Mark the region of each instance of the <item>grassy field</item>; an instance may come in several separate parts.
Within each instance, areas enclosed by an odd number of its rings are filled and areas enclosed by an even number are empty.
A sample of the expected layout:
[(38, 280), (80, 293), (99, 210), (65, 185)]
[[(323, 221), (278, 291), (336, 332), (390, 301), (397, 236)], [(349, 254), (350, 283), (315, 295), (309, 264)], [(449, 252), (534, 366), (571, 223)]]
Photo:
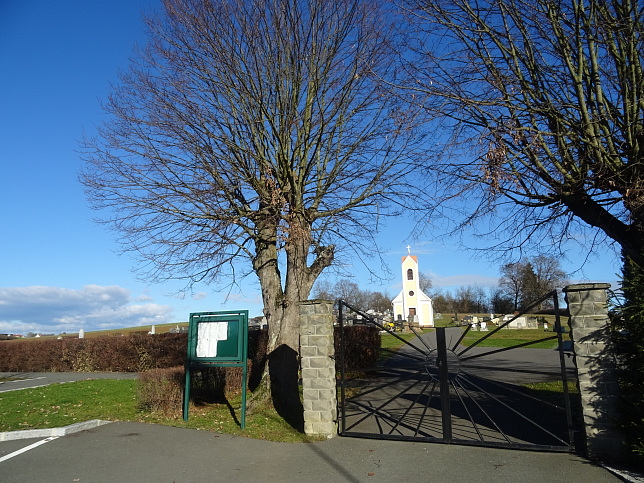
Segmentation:
[[(397, 336), (406, 341), (410, 341), (417, 336), (413, 333), (396, 333), (396, 337), (395, 335), (387, 333), (385, 334), (381, 334), (381, 347), (390, 351), (395, 351), (401, 348), (404, 344)], [(425, 330), (419, 330), (419, 333), (427, 332), (432, 329), (427, 329)]]
[[(553, 332), (546, 332), (542, 329), (502, 329), (490, 337), (477, 344), (478, 347), (513, 347), (528, 342), (542, 339), (557, 335)], [(487, 332), (473, 331), (469, 331), (461, 343), (466, 346), (474, 345), (478, 341), (490, 333), (491, 330)], [(558, 340), (552, 340), (540, 342), (526, 346), (530, 348), (555, 349), (558, 345)], [(568, 339), (568, 334), (565, 334), (563, 338)]]
[(57, 384), (32, 389), (4, 392), (0, 394), (0, 431), (6, 431), (58, 427), (94, 419), (117, 420), (134, 420), (137, 416), (136, 380), (92, 380), (75, 383)]
[[(84, 333), (84, 338), (90, 338), (106, 336), (116, 336), (127, 335), (135, 333), (143, 333), (147, 334), (151, 329), (151, 325), (143, 326), (94, 331), (88, 331)], [(77, 338), (79, 334), (77, 333), (66, 333), (64, 334), (48, 335), (36, 338), (36, 337), (14, 339), (12, 340), (27, 341), (37, 341), (45, 339), (55, 339), (61, 336), (67, 338)], [(188, 322), (175, 323), (161, 324), (155, 325), (155, 333), (157, 334), (166, 333), (177, 326), (182, 327), (188, 327)]]
[(56, 384), (40, 388), (6, 392), (0, 394), (0, 431), (10, 431), (59, 427), (93, 419), (116, 421), (132, 421), (211, 431), (259, 439), (284, 442), (304, 442), (312, 440), (288, 425), (272, 408), (260, 409), (246, 415), (246, 428), (241, 430), (236, 419), (241, 418), (241, 396), (230, 400), (228, 404), (220, 404), (190, 405), (189, 421), (183, 421), (180, 408), (172, 414), (167, 415), (141, 410), (138, 405), (137, 380), (91, 380), (64, 384)]
[[(511, 347), (531, 341), (542, 339), (556, 335), (555, 333), (550, 331), (546, 332), (542, 329), (501, 329), (492, 336), (478, 344), (479, 347)], [(397, 351), (404, 343), (392, 334), (381, 334), (381, 347), (390, 351)], [(496, 327), (492, 326), (487, 332), (473, 331), (469, 331), (460, 343), (465, 346), (471, 346), (491, 332)], [(554, 340), (540, 342), (526, 346), (530, 348), (555, 349), (558, 343), (556, 339)], [(410, 333), (395, 333), (401, 338), (408, 341), (414, 338), (416, 334)], [(564, 334), (564, 340), (569, 340), (569, 334)], [(419, 332), (426, 332), (434, 329), (424, 329)]]

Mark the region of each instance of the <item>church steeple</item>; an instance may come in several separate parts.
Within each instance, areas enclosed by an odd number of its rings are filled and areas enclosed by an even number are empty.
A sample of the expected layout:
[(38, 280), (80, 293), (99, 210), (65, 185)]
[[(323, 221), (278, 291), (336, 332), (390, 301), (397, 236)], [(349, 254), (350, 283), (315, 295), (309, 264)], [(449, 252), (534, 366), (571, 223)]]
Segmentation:
[(402, 291), (393, 301), (394, 315), (394, 319), (399, 319), (410, 320), (417, 323), (421, 326), (433, 326), (433, 309), (431, 299), (420, 290), (420, 285), (418, 265), (418, 256), (411, 256), (411, 246), (407, 245), (408, 254), (402, 257), (401, 265)]

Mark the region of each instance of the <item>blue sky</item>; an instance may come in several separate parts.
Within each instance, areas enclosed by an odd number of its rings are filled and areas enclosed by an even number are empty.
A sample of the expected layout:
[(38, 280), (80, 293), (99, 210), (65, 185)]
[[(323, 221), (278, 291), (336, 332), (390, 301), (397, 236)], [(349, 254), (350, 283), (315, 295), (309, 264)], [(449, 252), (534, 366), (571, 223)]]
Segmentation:
[[(107, 97), (110, 82), (116, 82), (119, 69), (125, 69), (134, 46), (146, 44), (142, 12), (159, 8), (160, 0), (0, 0), (0, 192), (2, 237), (0, 243), (0, 333), (51, 332), (55, 333), (170, 322), (187, 321), (190, 312), (210, 310), (248, 309), (251, 316), (262, 314), (258, 286), (250, 279), (235, 293), (218, 293), (215, 286), (197, 286), (192, 293), (181, 293), (182, 283), (149, 284), (136, 279), (131, 257), (119, 256), (114, 234), (91, 220), (97, 214), (90, 210), (77, 176), (80, 166), (78, 141), (84, 133), (91, 135), (103, 118), (99, 102)], [(400, 289), (398, 264), (409, 243), (414, 254), (419, 256), (420, 270), (432, 274), (434, 287), (448, 289), (461, 285), (478, 284), (486, 287), (496, 284), (499, 263), (476, 259), (447, 238), (414, 240), (407, 237), (412, 228), (401, 222), (401, 226), (390, 226), (379, 235), (380, 245), (394, 277), (384, 284), (368, 285), (362, 269), (356, 267), (357, 280), (366, 289), (383, 291), (395, 296)], [(574, 275), (573, 280), (615, 281), (619, 262), (609, 250)], [(574, 255), (562, 264), (566, 271), (578, 270), (582, 260)]]

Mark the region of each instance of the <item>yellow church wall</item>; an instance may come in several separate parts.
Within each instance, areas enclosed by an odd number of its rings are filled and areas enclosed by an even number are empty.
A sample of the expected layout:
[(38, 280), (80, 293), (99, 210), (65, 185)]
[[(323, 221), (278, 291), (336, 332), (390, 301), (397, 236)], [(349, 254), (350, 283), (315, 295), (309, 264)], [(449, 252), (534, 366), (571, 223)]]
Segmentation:
[(422, 305), (422, 316), (420, 325), (425, 326), (433, 326), (433, 319), (431, 307), (429, 303), (427, 303)]
[[(400, 295), (395, 299), (398, 301), (393, 303), (393, 309), (394, 319), (397, 321), (399, 314), (403, 320), (407, 320), (411, 308), (415, 308), (417, 320), (421, 326), (433, 326), (433, 313), (431, 301), (426, 301), (424, 294), (422, 301), (420, 298), (421, 293), (419, 281), (418, 260), (416, 256), (409, 255), (402, 258), (401, 268), (402, 270), (402, 290)], [(412, 269), (413, 278), (409, 281), (407, 272)]]

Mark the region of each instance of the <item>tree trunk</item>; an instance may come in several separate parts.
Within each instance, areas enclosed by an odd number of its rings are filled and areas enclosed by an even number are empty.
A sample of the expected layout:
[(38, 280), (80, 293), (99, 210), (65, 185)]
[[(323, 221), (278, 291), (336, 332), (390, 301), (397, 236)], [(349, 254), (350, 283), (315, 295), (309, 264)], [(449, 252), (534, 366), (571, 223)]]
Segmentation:
[[(257, 254), (254, 263), (254, 268), (259, 277), (264, 307), (264, 313), (268, 326), (267, 362), (261, 383), (251, 399), (251, 408), (271, 404), (282, 418), (299, 431), (304, 431), (303, 408), (299, 394), (298, 378), (299, 372), (299, 312), (298, 303), (301, 297), (309, 297), (305, 287), (310, 285), (306, 271), (306, 257), (303, 271), (301, 256), (293, 258), (287, 244), (287, 274), (285, 288), (282, 288), (282, 281), (277, 258), (276, 233), (272, 227), (264, 231), (270, 235), (267, 242), (256, 242)], [(296, 282), (303, 277), (308, 280), (302, 284)]]
[(301, 431), (304, 427), (303, 408), (299, 393), (299, 341), (300, 331), (299, 302), (307, 299), (315, 281), (324, 268), (333, 263), (334, 247), (322, 247), (317, 250), (316, 257), (311, 266), (306, 265), (311, 245), (310, 229), (307, 224), (300, 219), (291, 223), (288, 240), (286, 244), (286, 281), (282, 289), (281, 275), (277, 261), (277, 250), (276, 243), (256, 243), (257, 251), (254, 267), (259, 276), (264, 306), (264, 312), (268, 325), (267, 364), (260, 385), (252, 396), (252, 407), (271, 403), (277, 412), (293, 427)]

